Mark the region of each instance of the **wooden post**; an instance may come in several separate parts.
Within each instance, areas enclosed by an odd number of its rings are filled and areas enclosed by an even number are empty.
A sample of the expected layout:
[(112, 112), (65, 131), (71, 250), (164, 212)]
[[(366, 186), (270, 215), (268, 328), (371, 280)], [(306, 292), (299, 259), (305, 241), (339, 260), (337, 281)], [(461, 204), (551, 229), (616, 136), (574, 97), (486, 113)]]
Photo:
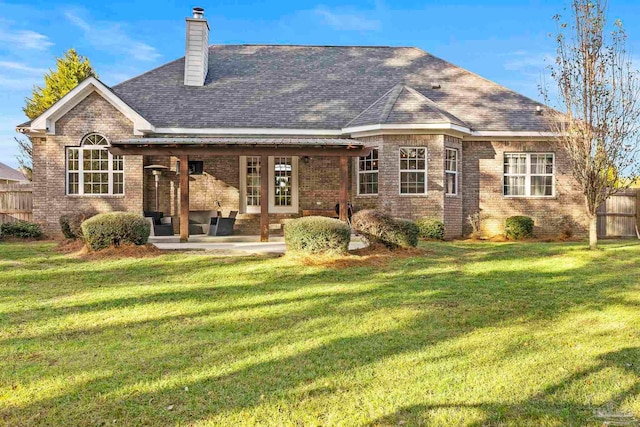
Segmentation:
[(189, 235), (189, 174), (188, 155), (182, 155), (179, 157), (180, 165), (180, 209), (179, 217), (180, 221), (180, 238), (181, 242), (187, 242)]
[(347, 221), (348, 217), (348, 205), (348, 157), (344, 156), (340, 156), (340, 183), (339, 206), (339, 217), (341, 221)]
[(261, 242), (269, 242), (269, 215), (268, 211), (269, 199), (269, 167), (268, 156), (260, 156), (260, 181), (261, 185), (260, 196), (260, 238)]

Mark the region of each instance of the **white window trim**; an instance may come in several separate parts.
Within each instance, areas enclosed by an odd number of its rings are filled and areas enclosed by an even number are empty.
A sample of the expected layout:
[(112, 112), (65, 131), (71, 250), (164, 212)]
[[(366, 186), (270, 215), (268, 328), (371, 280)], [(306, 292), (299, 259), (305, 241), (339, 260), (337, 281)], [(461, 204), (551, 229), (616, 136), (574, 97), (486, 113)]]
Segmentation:
[[(375, 171), (360, 171), (360, 161), (361, 157), (355, 157), (356, 183), (356, 195), (366, 197), (371, 196), (378, 196), (379, 192), (379, 186), (380, 182), (379, 178), (380, 176), (379, 172), (380, 166), (380, 152), (378, 147), (373, 147), (371, 153), (374, 150), (378, 150), (378, 169)], [(374, 193), (360, 193), (360, 175), (367, 173), (373, 173), (375, 172), (378, 176), (378, 192)]]
[[(240, 212), (245, 213), (253, 214), (260, 213), (260, 206), (247, 206), (247, 193), (246, 189), (247, 181), (247, 157), (255, 157), (253, 156), (240, 156), (240, 186), (241, 190), (240, 205)], [(262, 193), (260, 196), (262, 197)], [(262, 167), (262, 165), (259, 166)]]
[[(292, 205), (287, 207), (279, 206), (275, 206), (275, 157), (269, 155), (268, 162), (268, 168), (269, 192), (268, 207), (269, 213), (299, 213), (298, 168), (298, 156), (276, 156), (277, 157), (292, 157)], [(253, 156), (240, 156), (240, 211), (243, 213), (253, 214), (260, 213), (260, 206), (247, 206), (246, 201), (246, 185), (247, 179), (246, 175), (247, 157)], [(264, 195), (260, 194), (261, 200)], [(259, 166), (262, 168), (262, 164)]]
[[(75, 197), (79, 196), (86, 197), (121, 197), (125, 195), (126, 186), (125, 185), (125, 161), (124, 156), (122, 159), (123, 171), (113, 171), (113, 155), (107, 149), (110, 145), (109, 141), (104, 135), (98, 134), (106, 140), (108, 145), (83, 145), (84, 141), (87, 137), (97, 133), (90, 133), (83, 137), (79, 146), (67, 146), (65, 152), (65, 168), (66, 172), (65, 193), (68, 196)], [(85, 171), (83, 166), (84, 156), (84, 152), (91, 150), (106, 150), (108, 155), (108, 168), (106, 172), (108, 173), (108, 193), (84, 193), (84, 172), (89, 173), (93, 172), (102, 173), (106, 171)], [(123, 177), (122, 179), (123, 193), (113, 194), (114, 173), (122, 173)], [(78, 170), (69, 170), (69, 150), (78, 150)], [(78, 173), (78, 193), (69, 193), (70, 174)]]
[[(400, 196), (416, 197), (416, 196), (420, 197), (428, 195), (428, 175), (429, 153), (427, 147), (421, 146), (401, 146), (398, 150), (398, 166), (399, 170), (398, 179), (398, 191)], [(400, 168), (400, 164), (401, 160), (400, 155), (402, 149), (425, 149), (425, 166), (424, 170), (420, 169), (409, 169), (405, 170)], [(424, 171), (425, 177), (425, 186), (424, 193), (402, 193), (402, 172), (420, 172)]]
[[(517, 198), (550, 199), (556, 197), (556, 168), (555, 153), (551, 152), (506, 152), (503, 154), (502, 165), (503, 172), (502, 185), (502, 193), (504, 198)], [(553, 170), (552, 174), (531, 174), (531, 155), (543, 155), (541, 156), (551, 155), (553, 163)], [(531, 176), (552, 176), (552, 195), (531, 195)], [(510, 174), (504, 173), (505, 157), (508, 155), (522, 155), (526, 156), (525, 165), (525, 174)], [(505, 176), (525, 176), (525, 195), (509, 195), (505, 194)]]
[[(444, 167), (445, 189), (445, 195), (450, 196), (455, 196), (459, 195), (459, 171), (460, 167), (459, 158), (459, 150), (456, 148), (452, 148), (446, 147), (445, 150)], [(455, 171), (447, 169), (447, 160), (446, 155), (447, 151), (451, 151), (455, 152), (455, 157), (456, 169)], [(455, 174), (455, 192), (451, 193), (447, 192), (446, 185), (446, 178), (447, 174)]]

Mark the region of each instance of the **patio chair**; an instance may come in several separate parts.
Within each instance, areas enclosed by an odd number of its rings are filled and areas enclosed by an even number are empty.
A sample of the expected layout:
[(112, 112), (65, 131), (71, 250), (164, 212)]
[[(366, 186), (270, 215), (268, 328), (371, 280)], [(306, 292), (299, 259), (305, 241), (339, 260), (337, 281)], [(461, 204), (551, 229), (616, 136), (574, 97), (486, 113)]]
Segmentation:
[(213, 211), (189, 211), (189, 235), (209, 234), (211, 225), (211, 219), (218, 216), (219, 212)]
[(238, 211), (231, 211), (229, 217), (223, 217), (220, 215), (217, 217), (211, 219), (211, 224), (208, 235), (212, 236), (226, 236), (233, 235), (234, 227)]
[(150, 211), (145, 211), (144, 215), (151, 224), (151, 232), (150, 236), (173, 236), (173, 218), (169, 216), (165, 217), (162, 212)]

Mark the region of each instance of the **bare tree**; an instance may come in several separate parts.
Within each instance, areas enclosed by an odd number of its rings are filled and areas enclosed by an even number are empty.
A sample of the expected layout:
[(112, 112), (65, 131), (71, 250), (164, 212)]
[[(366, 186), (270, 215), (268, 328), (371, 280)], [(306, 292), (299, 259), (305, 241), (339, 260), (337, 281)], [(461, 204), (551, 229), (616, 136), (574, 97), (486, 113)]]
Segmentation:
[(640, 170), (638, 162), (640, 151), (639, 137), (640, 99), (639, 74), (634, 68), (626, 46), (627, 37), (621, 22), (617, 19), (608, 29), (606, 0), (572, 0), (570, 22), (564, 22), (561, 14), (554, 17), (558, 25), (556, 61), (550, 66), (551, 76), (558, 88), (557, 102), (551, 102), (550, 90), (543, 84), (542, 93), (550, 109), (545, 113), (552, 131), (559, 135), (558, 140), (568, 156), (572, 173), (584, 193), (586, 214), (589, 220), (589, 245), (591, 249), (597, 249), (597, 210), (610, 196), (627, 187), (639, 176)]

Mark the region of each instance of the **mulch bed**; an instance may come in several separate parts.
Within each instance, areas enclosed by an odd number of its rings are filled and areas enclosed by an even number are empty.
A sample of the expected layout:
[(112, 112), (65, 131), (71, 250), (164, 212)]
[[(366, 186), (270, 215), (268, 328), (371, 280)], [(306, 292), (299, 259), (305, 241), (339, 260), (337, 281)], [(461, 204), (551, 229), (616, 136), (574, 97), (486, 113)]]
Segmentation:
[(159, 256), (164, 253), (153, 245), (149, 244), (139, 246), (131, 244), (126, 244), (118, 246), (111, 246), (105, 249), (97, 251), (92, 251), (81, 240), (66, 240), (59, 243), (56, 249), (59, 253), (67, 254), (76, 257), (89, 260), (118, 259), (125, 258), (146, 258)]

